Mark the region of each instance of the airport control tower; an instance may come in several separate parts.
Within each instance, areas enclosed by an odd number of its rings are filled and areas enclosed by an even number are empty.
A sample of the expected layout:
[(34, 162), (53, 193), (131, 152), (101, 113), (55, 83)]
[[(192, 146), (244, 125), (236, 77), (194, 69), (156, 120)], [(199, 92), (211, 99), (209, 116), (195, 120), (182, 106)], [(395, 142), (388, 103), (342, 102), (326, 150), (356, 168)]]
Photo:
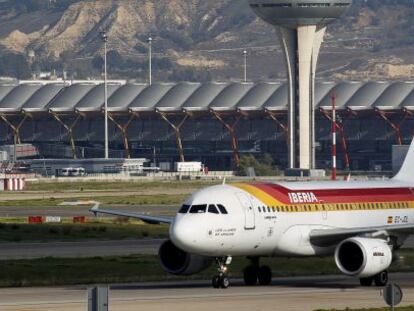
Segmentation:
[(319, 52), (326, 29), (326, 25), (339, 17), (351, 4), (353, 0), (249, 0), (250, 7), (257, 15), (270, 24), (277, 26), (281, 43), (285, 56), (288, 75), (289, 91), (289, 168), (314, 169), (314, 111), (313, 107), (314, 97), (315, 73)]

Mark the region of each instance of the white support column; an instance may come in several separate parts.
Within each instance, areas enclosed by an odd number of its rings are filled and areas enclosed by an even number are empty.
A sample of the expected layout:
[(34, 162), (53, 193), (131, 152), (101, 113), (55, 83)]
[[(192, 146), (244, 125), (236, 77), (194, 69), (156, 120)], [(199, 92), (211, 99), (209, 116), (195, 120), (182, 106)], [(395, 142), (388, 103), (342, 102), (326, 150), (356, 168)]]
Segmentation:
[(312, 60), (312, 105), (311, 109), (312, 117), (311, 121), (312, 135), (312, 168), (316, 170), (316, 133), (315, 128), (316, 124), (315, 113), (315, 109), (317, 104), (315, 101), (315, 90), (316, 72), (319, 55), (320, 49), (323, 42), (326, 31), (326, 25), (317, 30), (314, 42)]
[(285, 61), (287, 73), (288, 89), (288, 158), (288, 168), (295, 168), (297, 164), (295, 160), (296, 148), (296, 142), (295, 138), (296, 134), (295, 119), (296, 109), (295, 111), (296, 83), (296, 52), (297, 40), (296, 31), (293, 29), (289, 29), (281, 27), (277, 28), (281, 46), (284, 52), (285, 56)]
[(289, 167), (294, 168), (309, 169), (313, 168), (314, 156), (314, 111), (313, 107), (314, 103), (314, 79), (317, 60), (324, 33), (324, 29), (318, 30), (314, 24), (309, 26), (299, 26), (295, 29), (279, 28), (279, 35), (286, 59), (286, 63), (288, 75), (289, 95)]
[(299, 157), (299, 162), (300, 168), (307, 169), (311, 169), (311, 157), (312, 153), (311, 142), (312, 138), (311, 121), (312, 116), (311, 111), (312, 101), (311, 97), (312, 95), (311, 91), (312, 83), (312, 60), (313, 48), (316, 30), (316, 25), (310, 26), (299, 26), (297, 30), (298, 32), (298, 59), (299, 101), (299, 140), (300, 144)]

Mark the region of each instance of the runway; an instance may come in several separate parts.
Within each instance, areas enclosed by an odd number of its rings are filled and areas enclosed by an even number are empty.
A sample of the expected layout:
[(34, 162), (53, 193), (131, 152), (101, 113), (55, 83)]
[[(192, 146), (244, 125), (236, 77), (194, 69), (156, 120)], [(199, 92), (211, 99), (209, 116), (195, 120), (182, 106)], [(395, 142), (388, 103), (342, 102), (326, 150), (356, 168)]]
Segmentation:
[[(358, 286), (356, 279), (350, 279), (340, 276), (329, 276), (325, 277), (285, 278), (277, 280), (269, 287), (244, 287), (238, 280), (231, 288), (224, 290), (213, 289), (207, 281), (192, 282), (186, 281), (175, 283), (169, 283), (117, 285), (111, 286), (109, 308), (113, 311), (121, 311), (138, 310), (155, 311), (174, 310), (187, 311), (236, 310), (240, 311), (263, 310), (279, 310), (288, 311), (292, 310), (311, 311), (322, 308), (334, 308), (341, 309), (350, 308), (385, 307), (379, 288), (362, 288)], [(86, 287), (78, 286), (77, 287), (55, 288), (32, 288), (0, 289), (0, 310), (15, 311), (50, 311), (54, 310), (65, 311), (83, 311), (87, 309)], [(390, 275), (391, 281), (400, 284), (404, 292), (404, 296), (401, 305), (414, 305), (414, 273), (397, 274)]]
[[(89, 211), (92, 206), (44, 206), (40, 207), (32, 206), (10, 207), (12, 206), (0, 206), (0, 217), (17, 217), (40, 216), (53, 216), (68, 217), (81, 216), (94, 217), (92, 213)], [(124, 206), (119, 206), (111, 207), (111, 209), (140, 213), (150, 213), (156, 215), (174, 215), (178, 210), (180, 206), (172, 205), (138, 205), (136, 206), (126, 205)], [(106, 217), (102, 215), (99, 217)]]
[(0, 260), (17, 259), (29, 259), (49, 257), (64, 258), (79, 258), (84, 257), (107, 256), (143, 255), (154, 255), (158, 253), (159, 247), (164, 240), (162, 239), (142, 239), (138, 240), (126, 240), (104, 241), (61, 242), (35, 243), (0, 243)]

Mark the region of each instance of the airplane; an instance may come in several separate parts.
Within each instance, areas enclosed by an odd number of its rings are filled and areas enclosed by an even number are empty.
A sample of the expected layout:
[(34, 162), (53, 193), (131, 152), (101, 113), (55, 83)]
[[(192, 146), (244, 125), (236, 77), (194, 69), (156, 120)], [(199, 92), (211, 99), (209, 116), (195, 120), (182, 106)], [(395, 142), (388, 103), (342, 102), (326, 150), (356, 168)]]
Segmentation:
[(343, 274), (359, 278), (361, 286), (385, 286), (388, 281), (388, 270), (394, 259), (395, 251), (399, 249), (414, 230), (414, 138), (399, 173), (389, 180), (373, 181), (336, 181), (261, 183), (240, 183), (215, 185), (199, 190), (185, 200), (175, 217), (155, 216), (101, 209), (97, 205), (90, 210), (95, 214), (106, 214), (136, 218), (151, 224), (169, 223), (169, 239), (162, 244), (159, 250), (160, 265), (169, 273), (182, 276), (195, 274), (207, 268), (214, 262), (218, 268), (218, 273), (211, 279), (214, 288), (227, 288), (230, 284), (227, 272), (233, 257), (240, 256), (247, 257), (251, 262), (243, 271), (245, 285), (269, 285), (272, 280), (272, 272), (269, 266), (260, 265), (260, 257), (290, 256), (288, 257), (334, 256), (336, 265)]

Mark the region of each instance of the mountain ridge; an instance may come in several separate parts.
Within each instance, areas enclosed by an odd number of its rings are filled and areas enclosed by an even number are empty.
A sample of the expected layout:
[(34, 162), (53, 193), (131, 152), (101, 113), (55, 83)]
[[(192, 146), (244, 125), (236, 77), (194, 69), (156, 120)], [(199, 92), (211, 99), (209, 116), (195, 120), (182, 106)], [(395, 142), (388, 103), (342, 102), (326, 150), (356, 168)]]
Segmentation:
[[(284, 78), (283, 61), (274, 28), (264, 23), (251, 12), (245, 0), (220, 0), (214, 1), (192, 0), (95, 0), (80, 1), (70, 0), (48, 2), (36, 0), (24, 1), (20, 0), (0, 2), (0, 45), (5, 52), (36, 56), (29, 60), (32, 72), (50, 69), (67, 70), (78, 76), (95, 76), (100, 74), (99, 62), (96, 58), (102, 57), (103, 47), (99, 30), (106, 29), (109, 38), (108, 49), (114, 53), (111, 74), (116, 77), (135, 77), (142, 80), (146, 71), (147, 39), (150, 34), (154, 39), (154, 57), (167, 60), (170, 64), (159, 67), (170, 74), (158, 73), (160, 77), (171, 79), (217, 79), (239, 79), (241, 75), (241, 51), (246, 48), (249, 53), (249, 77), (255, 80)], [(325, 79), (352, 79), (379, 78), (384, 75), (391, 79), (409, 79), (413, 73), (414, 60), (411, 55), (414, 49), (414, 27), (409, 21), (414, 15), (414, 6), (407, 0), (372, 0), (368, 1), (356, 0), (351, 8), (341, 20), (330, 25), (322, 51), (318, 77)]]

